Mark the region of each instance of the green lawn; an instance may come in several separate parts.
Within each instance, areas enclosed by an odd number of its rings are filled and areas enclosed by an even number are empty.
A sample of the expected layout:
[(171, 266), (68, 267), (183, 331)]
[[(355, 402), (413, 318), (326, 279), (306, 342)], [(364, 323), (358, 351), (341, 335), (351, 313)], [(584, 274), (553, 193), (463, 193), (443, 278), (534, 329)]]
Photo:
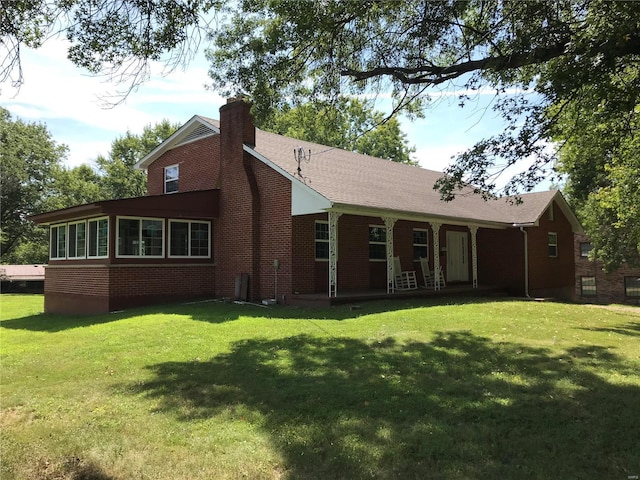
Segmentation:
[(376, 302), (319, 310), (210, 303), (166, 306), (92, 317), (68, 317), (42, 314), (42, 296), (2, 295), (0, 333), (1, 363), (1, 480), (218, 479), (628, 479), (640, 474), (640, 308), (599, 307), (554, 303), (495, 300)]

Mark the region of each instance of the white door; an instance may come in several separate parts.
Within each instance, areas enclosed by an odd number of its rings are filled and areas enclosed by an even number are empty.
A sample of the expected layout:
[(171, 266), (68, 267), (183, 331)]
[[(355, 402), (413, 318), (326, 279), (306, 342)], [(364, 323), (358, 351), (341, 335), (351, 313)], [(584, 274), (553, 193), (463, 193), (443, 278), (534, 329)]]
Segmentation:
[(447, 247), (447, 259), (446, 266), (447, 282), (465, 281), (469, 281), (469, 266), (468, 243), (468, 233), (457, 231), (447, 231), (446, 235)]

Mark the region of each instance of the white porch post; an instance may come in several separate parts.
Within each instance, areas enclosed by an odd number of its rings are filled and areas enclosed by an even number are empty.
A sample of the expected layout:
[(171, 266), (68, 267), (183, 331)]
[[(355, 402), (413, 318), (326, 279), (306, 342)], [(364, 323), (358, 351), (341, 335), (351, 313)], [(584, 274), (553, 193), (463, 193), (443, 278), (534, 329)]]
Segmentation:
[(434, 290), (441, 290), (440, 277), (440, 270), (439, 247), (439, 231), (442, 224), (433, 222), (430, 224), (433, 231), (434, 264), (433, 270), (434, 282)]
[(477, 236), (478, 226), (468, 226), (471, 233), (472, 258), (472, 288), (478, 288), (478, 282), (477, 259)]
[(329, 292), (328, 290), (329, 297), (337, 297), (337, 249), (338, 251), (337, 239), (338, 219), (342, 214), (338, 212), (330, 211), (328, 212), (329, 226), (329, 281)]
[(386, 246), (387, 268), (387, 293), (393, 293), (395, 290), (394, 286), (393, 269), (393, 258), (394, 254), (393, 241), (393, 229), (396, 219), (388, 217), (384, 217), (383, 220), (385, 224), (386, 230)]

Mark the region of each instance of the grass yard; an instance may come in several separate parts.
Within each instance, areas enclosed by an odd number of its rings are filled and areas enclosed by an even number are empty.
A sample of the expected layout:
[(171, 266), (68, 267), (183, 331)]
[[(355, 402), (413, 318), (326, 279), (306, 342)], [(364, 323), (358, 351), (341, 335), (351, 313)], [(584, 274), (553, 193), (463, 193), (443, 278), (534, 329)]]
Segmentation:
[(1, 295), (0, 478), (25, 480), (226, 479), (628, 479), (640, 476), (640, 308), (601, 307), (503, 300), (465, 300), (373, 302), (352, 310), (348, 306), (319, 310), (210, 303), (164, 306), (94, 317), (67, 317), (42, 314), (43, 296)]

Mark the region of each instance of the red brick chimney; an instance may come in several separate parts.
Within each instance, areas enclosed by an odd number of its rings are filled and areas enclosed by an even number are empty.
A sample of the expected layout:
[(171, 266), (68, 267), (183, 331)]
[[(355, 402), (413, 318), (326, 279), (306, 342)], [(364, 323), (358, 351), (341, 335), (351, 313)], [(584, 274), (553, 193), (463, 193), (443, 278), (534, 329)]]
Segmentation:
[(220, 126), (223, 143), (227, 137), (232, 142), (240, 142), (251, 146), (255, 146), (255, 127), (250, 105), (241, 97), (239, 98), (231, 98), (227, 99), (227, 103), (220, 108)]
[(258, 272), (260, 256), (259, 250), (260, 240), (259, 224), (260, 204), (260, 195), (255, 175), (252, 156), (242, 150), (244, 145), (255, 146), (255, 127), (250, 109), (250, 105), (241, 98), (231, 98), (220, 108), (221, 154), (221, 181), (219, 235), (217, 235), (222, 247), (216, 255), (217, 271), (216, 276), (217, 290), (224, 296), (234, 297), (234, 293), (236, 278), (242, 274), (249, 274), (249, 298), (256, 300), (259, 290), (259, 277)]

